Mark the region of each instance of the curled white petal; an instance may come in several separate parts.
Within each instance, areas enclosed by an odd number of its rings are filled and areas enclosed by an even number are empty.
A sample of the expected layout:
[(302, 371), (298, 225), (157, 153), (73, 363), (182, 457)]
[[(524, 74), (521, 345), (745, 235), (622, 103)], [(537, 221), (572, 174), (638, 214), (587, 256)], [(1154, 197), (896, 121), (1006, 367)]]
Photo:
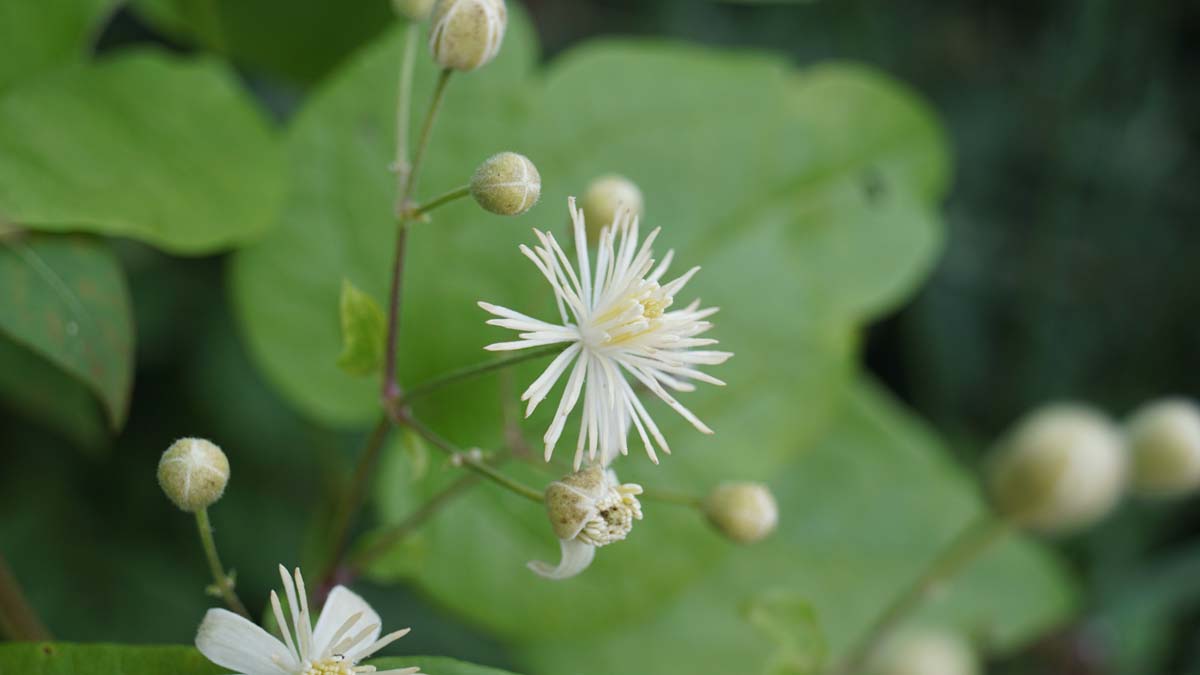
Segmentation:
[(544, 562), (538, 561), (530, 561), (527, 565), (533, 572), (548, 579), (559, 580), (570, 578), (579, 574), (591, 564), (595, 554), (595, 547), (575, 539), (570, 540), (560, 540), (561, 554), (561, 560), (556, 568)]

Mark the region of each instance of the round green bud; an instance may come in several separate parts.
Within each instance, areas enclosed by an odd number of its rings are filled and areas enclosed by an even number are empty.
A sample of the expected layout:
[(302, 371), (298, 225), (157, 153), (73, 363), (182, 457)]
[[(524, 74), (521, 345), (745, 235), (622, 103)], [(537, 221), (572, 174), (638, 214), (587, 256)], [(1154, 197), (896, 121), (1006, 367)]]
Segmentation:
[(491, 61), (497, 54), (502, 44), (507, 22), (507, 11), (503, 0), (437, 0), (432, 9), (431, 21), (430, 48), (435, 62), (443, 68), (464, 71), (474, 70)]
[(230, 468), (227, 458), (220, 448), (208, 440), (196, 438), (184, 438), (175, 442), (163, 453), (158, 466), (157, 475), (160, 486), (166, 495), (181, 509), (188, 512), (194, 512), (205, 508), (219, 500), (223, 493), (230, 474)]
[(1062, 533), (1082, 529), (1100, 520), (1115, 507), (1124, 490), (1128, 464), (1122, 435), (1106, 416), (1087, 407), (1068, 404), (1056, 404), (1037, 411), (1022, 420), (994, 451), (990, 468), (989, 481), (993, 501), (999, 513), (1017, 524), (1039, 532)]
[(529, 210), (539, 200), (541, 185), (540, 175), (533, 163), (525, 156), (511, 152), (504, 152), (493, 156), (481, 164), (474, 174), (470, 182), (471, 194), (477, 203), (487, 211), (501, 215), (519, 215)]
[(773, 495), (765, 485), (747, 482), (719, 484), (704, 500), (703, 509), (708, 519), (713, 526), (734, 541), (747, 544), (761, 541), (774, 531), (778, 523), (778, 507)]
[(979, 660), (975, 652), (967, 642), (955, 634), (939, 630), (921, 629), (901, 632), (884, 642), (870, 661), (867, 671), (870, 675), (977, 675), (980, 671)]
[(595, 179), (588, 186), (581, 201), (589, 241), (593, 242), (597, 241), (601, 230), (612, 225), (620, 209), (625, 208), (634, 216), (643, 216), (644, 206), (642, 191), (632, 181), (620, 175), (610, 174)]
[(1184, 399), (1165, 399), (1145, 405), (1134, 414), (1126, 426), (1133, 460), (1133, 485), (1139, 493), (1156, 496), (1178, 496), (1193, 492), (1200, 488), (1200, 409), (1191, 401)]
[(391, 0), (396, 13), (412, 21), (421, 21), (429, 16), (434, 0)]

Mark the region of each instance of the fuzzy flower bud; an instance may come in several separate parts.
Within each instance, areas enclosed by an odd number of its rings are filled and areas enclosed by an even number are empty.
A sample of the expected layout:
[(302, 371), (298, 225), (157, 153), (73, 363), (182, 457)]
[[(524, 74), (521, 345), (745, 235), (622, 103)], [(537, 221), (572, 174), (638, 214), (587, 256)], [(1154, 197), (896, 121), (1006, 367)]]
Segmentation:
[(948, 632), (923, 629), (903, 632), (886, 641), (872, 659), (867, 672), (871, 675), (977, 675), (980, 671), (978, 658), (971, 646), (959, 637)]
[(1141, 407), (1128, 422), (1127, 431), (1134, 464), (1133, 481), (1136, 490), (1144, 494), (1159, 496), (1178, 496), (1200, 489), (1200, 412), (1195, 403), (1185, 399), (1164, 399)]
[(525, 156), (511, 152), (502, 152), (491, 157), (482, 163), (475, 172), (470, 182), (471, 195), (480, 206), (490, 212), (501, 215), (519, 215), (529, 210), (538, 200), (540, 196), (541, 182), (540, 175), (534, 164)]
[(530, 562), (528, 566), (537, 574), (552, 579), (564, 579), (577, 575), (589, 566), (594, 556), (595, 549), (624, 539), (633, 527), (633, 521), (642, 519), (642, 512), (636, 496), (642, 493), (642, 488), (635, 484), (620, 484), (612, 470), (607, 470), (597, 465), (566, 476), (550, 484), (545, 491), (545, 504), (552, 529), (560, 541), (562, 560), (556, 568), (539, 561)]
[(756, 483), (728, 483), (717, 486), (704, 500), (704, 511), (711, 524), (732, 540), (741, 543), (754, 543), (762, 540), (774, 531), (778, 522), (778, 507), (772, 494), (766, 486)]
[(1042, 532), (1055, 533), (1082, 529), (1101, 519), (1112, 510), (1122, 495), (1127, 471), (1127, 463), (1123, 436), (1103, 414), (1083, 406), (1060, 404), (1046, 407), (1025, 418), (994, 452), (989, 480), (993, 499), (999, 512), (1020, 525)]
[(442, 68), (464, 71), (474, 70), (491, 61), (497, 54), (501, 46), (507, 23), (507, 11), (503, 0), (437, 0), (432, 11), (430, 45), (434, 60)]
[(428, 17), (434, 0), (392, 0), (393, 7), (397, 14), (406, 18), (411, 21), (421, 21)]
[(644, 206), (642, 191), (631, 180), (619, 175), (611, 174), (597, 178), (590, 183), (583, 195), (581, 203), (587, 228), (588, 239), (592, 242), (597, 241), (602, 228), (611, 227), (619, 211), (623, 207), (635, 216), (643, 216)]
[(206, 508), (221, 498), (230, 474), (229, 462), (220, 448), (208, 440), (193, 438), (183, 438), (172, 444), (162, 455), (157, 472), (158, 481), (165, 494), (181, 509), (188, 512), (194, 512)]

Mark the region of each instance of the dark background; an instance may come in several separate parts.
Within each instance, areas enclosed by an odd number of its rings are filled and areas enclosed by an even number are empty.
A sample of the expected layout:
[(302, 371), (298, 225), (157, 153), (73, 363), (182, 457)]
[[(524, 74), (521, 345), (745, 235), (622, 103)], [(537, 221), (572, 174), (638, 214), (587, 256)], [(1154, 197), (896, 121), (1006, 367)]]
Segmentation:
[[(953, 191), (946, 206), (947, 236), (944, 258), (916, 299), (870, 329), (867, 339), (867, 366), (950, 439), (968, 465), (1020, 414), (1045, 401), (1068, 398), (1093, 403), (1120, 418), (1149, 397), (1200, 392), (1200, 3), (1090, 1), (985, 3), (832, 1), (784, 4), (721, 4), (696, 0), (530, 0), (547, 58), (586, 38), (602, 35), (646, 35), (781, 52), (800, 66), (825, 59), (866, 60), (913, 86), (933, 103), (952, 137), (957, 166)], [(206, 582), (189, 521), (157, 496), (152, 469), (166, 443), (161, 429), (199, 429), (230, 444), (262, 448), (237, 470), (262, 490), (230, 492), (238, 512), (260, 512), (265, 523), (223, 523), (219, 536), (227, 559), (256, 558), (256, 549), (301, 550), (311, 536), (304, 516), (338, 476), (357, 440), (317, 429), (292, 414), (262, 382), (242, 351), (223, 290), (223, 259), (177, 260), (123, 241), (119, 250), (133, 288), (138, 334), (136, 389), (129, 426), (113, 447), (96, 448), (84, 461), (69, 443), (0, 407), (0, 448), (37, 447), (39, 453), (3, 453), (0, 470), (0, 545), (44, 617), (62, 639), (176, 643), (190, 636), (195, 590)], [(1058, 543), (1087, 582), (1083, 617), (1024, 653), (994, 665), (996, 673), (1200, 673), (1200, 506), (1188, 503), (1136, 503), (1087, 535)], [(504, 666), (503, 649), (411, 597), (366, 591), (382, 607), (397, 606), (423, 630), (404, 640), (404, 651), (443, 653)], [(243, 71), (250, 84), (283, 120), (306, 87), (383, 25), (365, 19), (323, 44), (327, 60), (280, 77), (268, 67)], [(120, 10), (101, 37), (99, 50), (148, 39), (187, 51), (189, 42), (149, 27), (128, 10)], [(269, 570), (245, 570), (239, 584), (254, 607), (275, 582)], [(269, 478), (280, 471), (292, 477), (286, 486)], [(386, 18), (386, 2), (372, 10)]]

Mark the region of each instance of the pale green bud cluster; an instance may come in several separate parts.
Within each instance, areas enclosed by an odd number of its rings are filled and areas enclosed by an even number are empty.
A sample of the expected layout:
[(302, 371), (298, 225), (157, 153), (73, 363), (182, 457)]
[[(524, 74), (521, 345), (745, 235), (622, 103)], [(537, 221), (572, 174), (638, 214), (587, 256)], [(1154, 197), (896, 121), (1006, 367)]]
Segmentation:
[(1152, 402), (1137, 410), (1127, 424), (1127, 433), (1133, 460), (1133, 486), (1139, 493), (1155, 496), (1180, 496), (1200, 490), (1200, 410), (1192, 401), (1176, 398)]
[(588, 186), (581, 200), (589, 241), (597, 242), (601, 230), (612, 225), (619, 211), (623, 208), (629, 211), (632, 215), (641, 216), (644, 211), (644, 202), (642, 193), (635, 183), (620, 175), (610, 174), (595, 179)]
[(230, 468), (227, 458), (220, 448), (208, 440), (196, 438), (182, 438), (174, 443), (163, 453), (158, 466), (157, 475), (160, 486), (169, 499), (185, 512), (195, 512), (208, 507), (221, 498), (229, 478)]
[(1124, 491), (1128, 464), (1122, 434), (1105, 415), (1088, 407), (1070, 404), (1059, 404), (1045, 407), (1024, 418), (994, 452), (989, 477), (992, 498), (999, 513), (1016, 524), (1041, 532), (1060, 533), (1083, 529), (1100, 520), (1116, 506)]
[(778, 523), (778, 507), (772, 493), (764, 484), (746, 482), (720, 484), (705, 499), (703, 505), (704, 513), (713, 526), (734, 541), (747, 544), (761, 541), (774, 531)]
[(435, 62), (442, 68), (463, 71), (472, 71), (491, 61), (499, 52), (507, 25), (507, 11), (503, 0), (437, 0), (432, 9), (431, 21), (430, 48)]
[(971, 645), (955, 634), (939, 630), (921, 629), (898, 633), (883, 644), (871, 660), (867, 672), (871, 675), (978, 675), (981, 671), (978, 657)]
[(490, 212), (501, 215), (518, 215), (524, 213), (534, 206), (540, 197), (541, 185), (540, 175), (534, 164), (525, 156), (511, 152), (503, 152), (489, 158), (478, 167), (470, 182), (470, 191), (472, 196), (481, 207)]

